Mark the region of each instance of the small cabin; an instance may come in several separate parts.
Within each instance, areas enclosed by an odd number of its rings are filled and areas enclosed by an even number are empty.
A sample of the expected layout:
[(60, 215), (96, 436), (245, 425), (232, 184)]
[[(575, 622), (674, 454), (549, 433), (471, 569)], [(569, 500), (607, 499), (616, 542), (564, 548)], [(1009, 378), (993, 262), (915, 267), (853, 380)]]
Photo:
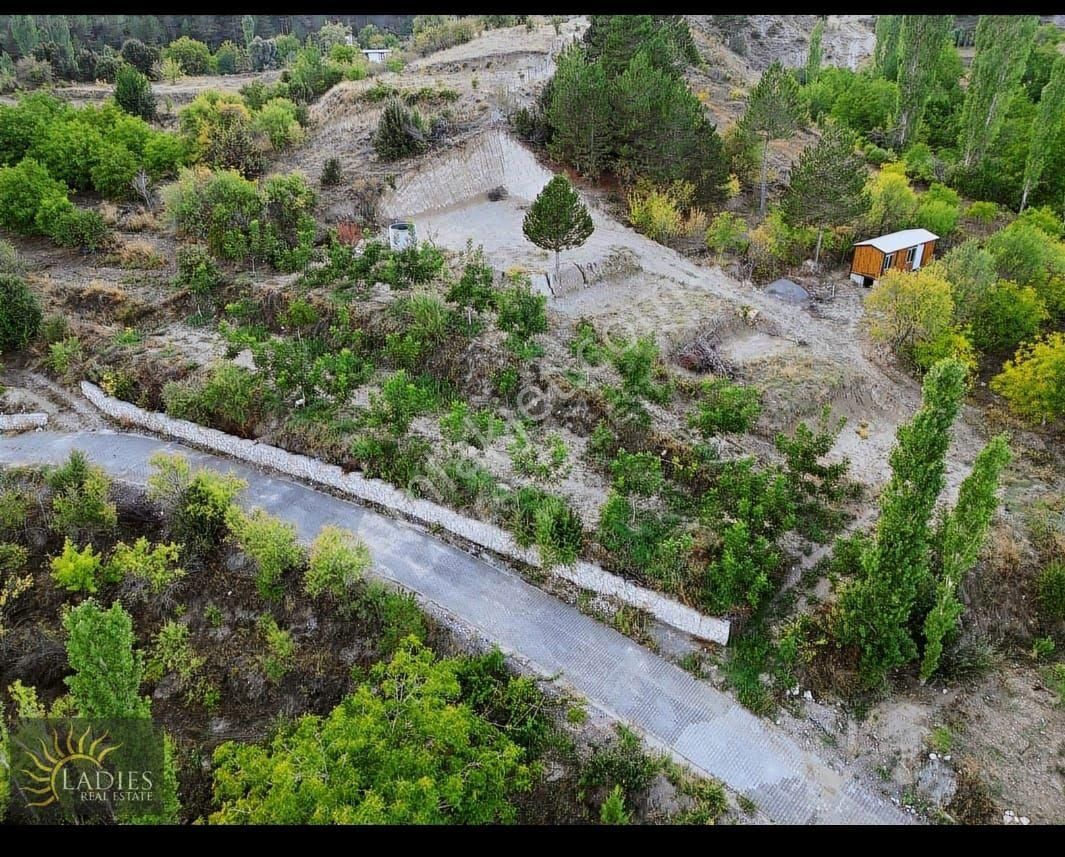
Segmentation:
[(875, 238), (855, 243), (850, 275), (850, 279), (856, 283), (868, 287), (874, 285), (885, 272), (892, 269), (904, 271), (915, 271), (932, 260), (935, 246), (938, 236), (926, 229), (919, 228), (899, 231)]
[(362, 49), (361, 51), (366, 57), (370, 63), (377, 64), (384, 63), (393, 50), (386, 48), (381, 48), (379, 49)]

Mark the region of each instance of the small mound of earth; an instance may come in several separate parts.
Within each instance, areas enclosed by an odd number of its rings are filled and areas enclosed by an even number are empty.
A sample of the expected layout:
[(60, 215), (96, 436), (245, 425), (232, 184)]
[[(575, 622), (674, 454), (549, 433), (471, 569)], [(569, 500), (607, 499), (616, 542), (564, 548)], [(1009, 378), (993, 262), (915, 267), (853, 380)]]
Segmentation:
[(784, 302), (799, 305), (806, 303), (811, 297), (808, 291), (796, 283), (786, 278), (780, 278), (769, 284), (765, 289), (765, 293)]

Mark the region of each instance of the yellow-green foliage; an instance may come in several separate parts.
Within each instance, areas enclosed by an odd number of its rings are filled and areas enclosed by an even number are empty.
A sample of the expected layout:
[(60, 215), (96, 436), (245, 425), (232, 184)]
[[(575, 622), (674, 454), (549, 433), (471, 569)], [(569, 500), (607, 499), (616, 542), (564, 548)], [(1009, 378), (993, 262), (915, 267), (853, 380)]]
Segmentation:
[(1022, 345), (1017, 351), (1013, 359), (1006, 362), (1001, 373), (990, 382), (991, 389), (1004, 397), (1012, 410), (1028, 420), (1044, 423), (1065, 416), (1065, 334), (1056, 331), (1038, 341)]
[(273, 516), (258, 507), (248, 515), (235, 506), (230, 506), (226, 515), (226, 523), (233, 538), (242, 550), (255, 561), (258, 571), (256, 581), (261, 595), (268, 599), (276, 599), (280, 594), (282, 576), (287, 572), (301, 565), (304, 559), (304, 552), (297, 540), (295, 526)]
[(867, 323), (872, 337), (887, 344), (897, 353), (909, 359), (915, 359), (917, 349), (935, 341), (949, 329), (954, 307), (950, 283), (932, 271), (905, 272), (892, 270), (886, 273), (868, 295), (865, 302)]
[(68, 538), (61, 554), (53, 558), (51, 562), (52, 576), (57, 585), (72, 591), (95, 593), (102, 578), (102, 565), (101, 558), (90, 544), (79, 550)]
[(632, 191), (628, 196), (629, 220), (636, 229), (656, 241), (663, 241), (677, 236), (681, 231), (682, 217), (675, 198), (669, 191), (644, 187)]
[(131, 546), (122, 541), (116, 546), (108, 563), (111, 576), (118, 579), (129, 576), (145, 582), (153, 594), (158, 594), (185, 575), (185, 571), (177, 565), (180, 553), (179, 546), (173, 543), (151, 546), (147, 538), (141, 537)]
[(304, 576), (304, 589), (312, 598), (326, 592), (335, 597), (340, 598), (357, 583), (371, 564), (370, 552), (365, 543), (348, 531), (332, 526), (326, 526), (319, 533), (310, 548), (308, 566)]

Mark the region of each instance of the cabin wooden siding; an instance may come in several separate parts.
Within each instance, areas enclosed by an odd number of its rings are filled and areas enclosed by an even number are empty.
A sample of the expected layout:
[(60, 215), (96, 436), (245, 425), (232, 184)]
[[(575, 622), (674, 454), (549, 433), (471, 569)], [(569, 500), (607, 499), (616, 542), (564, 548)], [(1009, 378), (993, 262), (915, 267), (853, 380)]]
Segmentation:
[[(869, 277), (875, 280), (880, 278), (885, 254), (872, 245), (857, 245), (852, 262), (851, 273)], [(903, 248), (896, 252), (892, 265), (892, 269), (903, 271), (912, 270), (907, 265), (906, 261), (909, 248)], [(922, 268), (932, 260), (937, 241), (933, 240), (923, 243), (920, 267)]]

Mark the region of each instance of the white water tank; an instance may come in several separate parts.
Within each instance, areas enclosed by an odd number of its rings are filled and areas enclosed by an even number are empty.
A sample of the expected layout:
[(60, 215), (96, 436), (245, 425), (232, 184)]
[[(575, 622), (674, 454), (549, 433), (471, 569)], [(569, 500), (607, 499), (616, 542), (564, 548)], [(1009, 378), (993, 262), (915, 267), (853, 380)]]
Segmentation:
[(393, 223), (388, 227), (389, 245), (391, 249), (397, 251), (402, 250), (409, 246), (413, 246), (416, 242), (415, 231), (415, 225), (411, 222), (402, 221)]

